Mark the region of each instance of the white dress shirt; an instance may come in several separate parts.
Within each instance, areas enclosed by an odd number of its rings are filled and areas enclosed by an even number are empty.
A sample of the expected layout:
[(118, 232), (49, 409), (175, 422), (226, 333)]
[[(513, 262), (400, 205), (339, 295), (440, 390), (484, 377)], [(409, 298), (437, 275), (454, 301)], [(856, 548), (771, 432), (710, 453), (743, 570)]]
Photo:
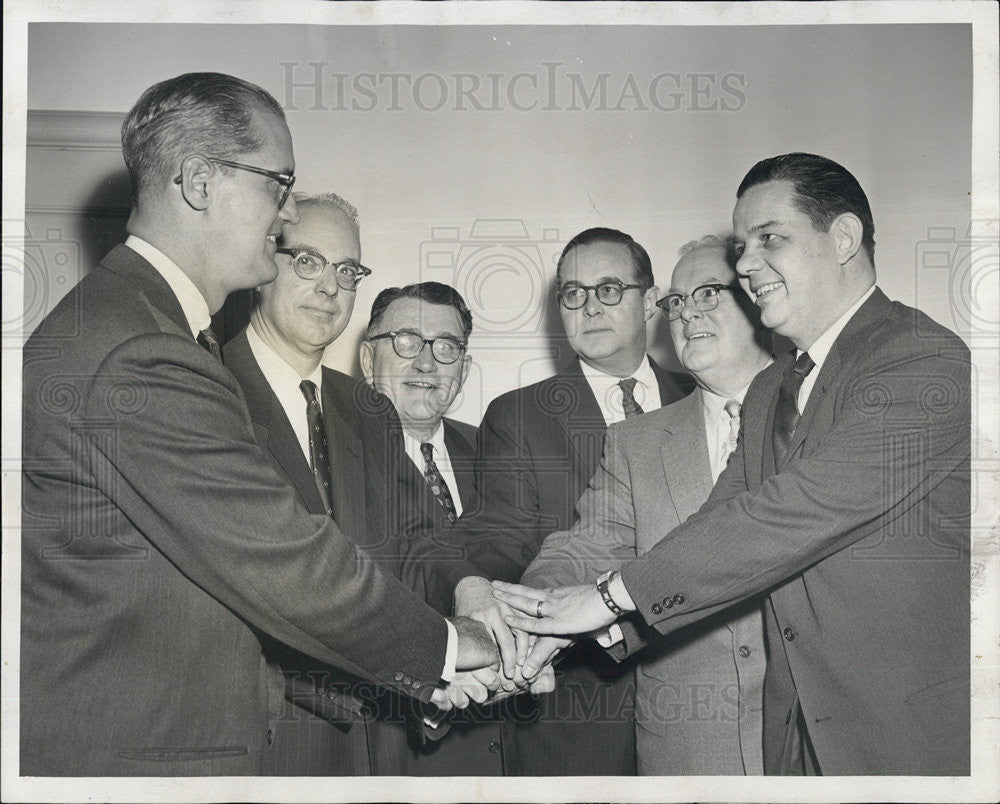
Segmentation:
[(432, 457), (442, 478), (446, 484), (453, 500), (456, 516), (461, 516), (463, 509), (456, 478), (445, 443), (443, 422), (439, 422), (438, 426), (431, 438), (428, 442), (422, 442), (412, 436), (404, 429), (403, 433), (405, 453), (423, 475), (425, 468), (425, 462), (420, 448), (422, 443), (430, 443), (433, 447)]
[(135, 235), (130, 235), (124, 244), (146, 260), (165, 280), (177, 299), (185, 316), (189, 328), (195, 338), (211, 324), (211, 315), (206, 301), (192, 280), (169, 258), (153, 246)]
[[(580, 364), (584, 375), (594, 394), (607, 425), (626, 420), (626, 416), (622, 405), (623, 393), (619, 383), (625, 378), (609, 375), (594, 368), (581, 360)], [(646, 412), (658, 409), (661, 405), (659, 385), (648, 358), (644, 357), (636, 371), (630, 376), (636, 380), (633, 395), (637, 404)]]
[(307, 463), (311, 461), (309, 444), (307, 404), (299, 386), (303, 380), (311, 380), (317, 388), (317, 398), (322, 412), (322, 365), (318, 364), (309, 376), (303, 377), (294, 369), (259, 336), (251, 323), (247, 328), (247, 338), (250, 349), (267, 382), (278, 399), (301, 447)]
[[(797, 405), (799, 412), (803, 412), (821, 369), (835, 341), (850, 320), (864, 303), (874, 292), (876, 286), (873, 284), (835, 323), (816, 339), (814, 343), (807, 350), (815, 365), (811, 372), (804, 378), (797, 397)], [(802, 354), (802, 350), (796, 349), (796, 359)]]
[(749, 384), (734, 395), (728, 396), (720, 396), (704, 388), (701, 389), (706, 437), (713, 486), (726, 465), (723, 458), (724, 450), (724, 445), (728, 442), (731, 429), (731, 417), (725, 409), (726, 402), (731, 399), (736, 399), (742, 405), (744, 400)]

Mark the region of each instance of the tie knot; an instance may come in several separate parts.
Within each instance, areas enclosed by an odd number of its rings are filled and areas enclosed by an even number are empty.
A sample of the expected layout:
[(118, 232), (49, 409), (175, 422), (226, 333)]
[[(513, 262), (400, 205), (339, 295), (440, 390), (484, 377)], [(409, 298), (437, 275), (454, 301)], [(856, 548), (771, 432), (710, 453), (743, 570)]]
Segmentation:
[(741, 403), (735, 399), (728, 399), (724, 405), (724, 409), (731, 419), (738, 419), (741, 414)]
[(812, 370), (815, 366), (815, 363), (807, 352), (803, 352), (796, 360), (793, 369), (794, 372), (804, 379)]
[(433, 445), (429, 443), (421, 443), (420, 447), (421, 453), (426, 463), (433, 463)]
[(631, 398), (634, 398), (634, 389), (637, 383), (636, 378), (632, 377), (620, 380), (619, 385), (624, 395)]
[(302, 380), (299, 387), (307, 403), (312, 404), (318, 404), (315, 383), (309, 380)]

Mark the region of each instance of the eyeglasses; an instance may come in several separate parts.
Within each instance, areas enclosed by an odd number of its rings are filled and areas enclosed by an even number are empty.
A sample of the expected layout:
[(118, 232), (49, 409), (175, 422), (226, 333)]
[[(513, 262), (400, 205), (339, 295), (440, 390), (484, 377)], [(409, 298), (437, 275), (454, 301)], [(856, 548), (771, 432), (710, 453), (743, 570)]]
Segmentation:
[(407, 330), (395, 332), (389, 332), (373, 336), (369, 340), (375, 340), (391, 338), (394, 351), (402, 359), (415, 359), (422, 351), (425, 344), (430, 344), (431, 352), (436, 361), (444, 365), (452, 364), (458, 360), (466, 349), (466, 345), (454, 338), (446, 336), (430, 339), (425, 338), (419, 333)]
[[(268, 177), (277, 183), (278, 187), (276, 194), (279, 209), (284, 207), (295, 181), (294, 174), (277, 172), (246, 164), (233, 161), (209, 157), (202, 157), (211, 162), (229, 167), (254, 173)], [(181, 175), (174, 178), (174, 184), (181, 184), (182, 180)]]
[(634, 284), (626, 284), (618, 280), (605, 282), (594, 286), (587, 286), (576, 284), (569, 284), (559, 289), (556, 294), (561, 305), (567, 309), (574, 310), (582, 308), (586, 304), (590, 290), (594, 292), (596, 297), (604, 306), (615, 306), (621, 302), (624, 291), (631, 289), (642, 289), (642, 285)]
[(726, 290), (732, 291), (736, 290), (738, 286), (717, 283), (698, 286), (689, 294), (670, 294), (658, 300), (656, 304), (667, 319), (673, 321), (680, 317), (688, 298), (692, 299), (697, 310), (705, 312), (715, 309), (719, 303), (719, 295), (721, 291)]
[(330, 263), (321, 254), (305, 249), (279, 248), (275, 252), (290, 256), (292, 260), (292, 267), (296, 274), (304, 280), (313, 280), (318, 278), (325, 270), (328, 265), (333, 266), (338, 286), (349, 291), (354, 291), (363, 278), (371, 274), (371, 269), (352, 261), (344, 261), (336, 263)]

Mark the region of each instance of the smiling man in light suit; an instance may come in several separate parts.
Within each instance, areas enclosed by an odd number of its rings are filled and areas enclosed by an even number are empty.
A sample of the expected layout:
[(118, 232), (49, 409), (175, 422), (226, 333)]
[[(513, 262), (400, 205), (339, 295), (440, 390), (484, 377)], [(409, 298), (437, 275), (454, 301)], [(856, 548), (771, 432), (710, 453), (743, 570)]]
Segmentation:
[[(570, 530), (549, 535), (521, 582), (537, 588), (581, 583), (651, 549), (667, 530), (681, 523), (703, 503), (736, 446), (742, 400), (752, 379), (771, 360), (757, 312), (738, 286), (731, 243), (711, 236), (686, 245), (674, 270), (669, 293), (657, 303), (669, 322), (674, 348), (682, 365), (693, 375), (699, 387), (689, 396), (668, 406), (611, 426), (605, 440), (605, 462), (623, 482), (604, 489), (587, 488), (577, 505), (579, 519)], [(765, 653), (760, 598), (753, 598), (741, 606), (693, 626), (675, 643), (639, 656), (636, 692), (636, 737), (638, 770), (641, 775), (758, 774), (763, 772), (761, 729)]]

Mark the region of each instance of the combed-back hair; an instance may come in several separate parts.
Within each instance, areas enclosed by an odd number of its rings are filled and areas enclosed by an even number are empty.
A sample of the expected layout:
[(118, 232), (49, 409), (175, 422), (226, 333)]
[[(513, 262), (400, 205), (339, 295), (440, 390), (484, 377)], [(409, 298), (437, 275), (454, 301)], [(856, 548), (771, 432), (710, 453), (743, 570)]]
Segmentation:
[(812, 154), (796, 152), (772, 157), (759, 162), (746, 174), (737, 191), (737, 199), (753, 186), (773, 181), (789, 181), (794, 188), (796, 208), (808, 217), (817, 231), (827, 232), (835, 218), (847, 211), (856, 215), (862, 223), (862, 245), (870, 261), (874, 264), (874, 222), (868, 199), (856, 178), (844, 167), (828, 158)]
[(404, 286), (387, 288), (380, 292), (373, 303), (369, 322), (365, 335), (366, 339), (376, 335), (386, 310), (393, 301), (405, 298), (413, 298), (435, 304), (453, 306), (458, 312), (462, 322), (464, 340), (468, 340), (473, 328), (472, 315), (461, 294), (451, 286), (437, 282), (429, 281)]
[(122, 127), (123, 156), (128, 169), (134, 201), (148, 187), (168, 184), (179, 173), (182, 160), (191, 153), (238, 162), (234, 157), (257, 150), (264, 145), (263, 133), (253, 123), (253, 114), (258, 111), (273, 114), (284, 120), (284, 111), (275, 99), (264, 89), (236, 77), (219, 73), (188, 73), (158, 83), (146, 90), (125, 118)]
[(630, 251), (634, 267), (635, 279), (642, 289), (646, 290), (654, 285), (654, 281), (650, 258), (646, 250), (629, 235), (619, 230), (601, 227), (595, 227), (579, 233), (566, 244), (558, 260), (556, 275), (556, 287), (562, 286), (562, 268), (568, 254), (576, 247), (599, 243), (609, 243), (623, 245)]

